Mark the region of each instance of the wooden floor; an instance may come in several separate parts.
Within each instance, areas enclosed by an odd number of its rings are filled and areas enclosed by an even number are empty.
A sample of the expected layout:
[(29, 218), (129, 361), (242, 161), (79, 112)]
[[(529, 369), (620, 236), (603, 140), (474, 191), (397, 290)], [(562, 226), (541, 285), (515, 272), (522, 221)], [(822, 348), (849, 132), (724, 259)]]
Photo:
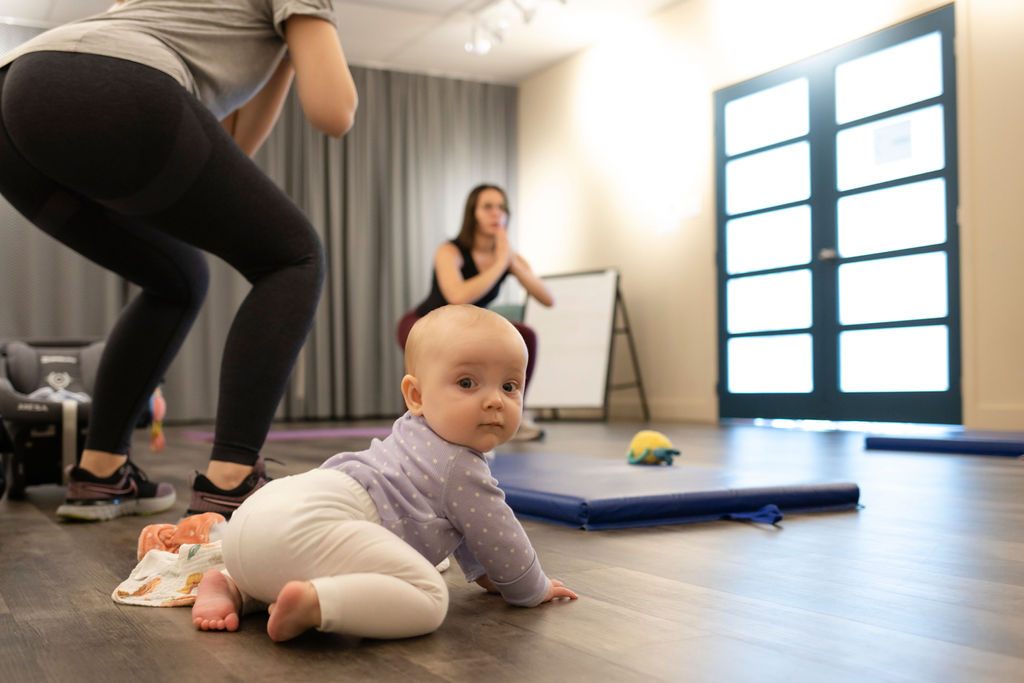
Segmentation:
[[(64, 491), (57, 486), (33, 487), (24, 502), (0, 501), (0, 682), (48, 681), (402, 681), (828, 681), (1024, 681), (1024, 462), (1011, 458), (864, 451), (861, 433), (776, 430), (751, 426), (720, 427), (658, 424), (682, 452), (676, 467), (729, 467), (749, 473), (791, 473), (794, 481), (857, 481), (864, 509), (854, 512), (787, 516), (777, 528), (728, 521), (613, 531), (585, 531), (530, 521), (525, 524), (547, 572), (579, 592), (580, 600), (528, 609), (513, 608), (465, 583), (457, 566), (446, 572), (452, 603), (447, 621), (435, 635), (403, 641), (363, 641), (312, 632), (286, 644), (274, 644), (265, 636), (265, 616), (250, 616), (235, 634), (195, 632), (186, 608), (145, 608), (114, 604), (109, 594), (133, 570), (138, 533), (147, 522), (176, 522), (187, 504), (186, 473), (204, 465), (208, 446), (183, 440), (184, 428), (170, 428), (168, 451), (152, 456), (140, 440), (137, 459), (153, 478), (174, 482), (180, 498), (173, 511), (149, 518), (126, 518), (103, 524), (60, 524), (53, 515)], [(549, 422), (546, 441), (501, 449), (622, 457), (638, 423)], [(268, 465), (271, 476), (300, 472), (316, 465), (337, 450), (362, 448), (368, 441), (272, 441), (264, 453), (285, 463)]]

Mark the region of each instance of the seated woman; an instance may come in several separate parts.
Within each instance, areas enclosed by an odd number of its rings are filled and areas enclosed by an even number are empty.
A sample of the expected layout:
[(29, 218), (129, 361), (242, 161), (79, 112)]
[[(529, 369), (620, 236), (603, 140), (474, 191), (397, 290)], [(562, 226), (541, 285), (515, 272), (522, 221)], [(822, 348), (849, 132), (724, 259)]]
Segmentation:
[[(507, 226), (509, 215), (507, 197), (502, 189), (494, 185), (483, 184), (474, 188), (467, 198), (461, 230), (456, 238), (440, 245), (435, 253), (431, 290), (426, 300), (407, 313), (399, 322), (397, 330), (398, 341), (403, 350), (411, 328), (416, 321), (431, 311), (447, 304), (471, 304), (485, 308), (497, 297), (502, 283), (509, 274), (514, 275), (530, 296), (546, 306), (553, 306), (554, 300), (549, 288), (532, 270), (524, 258), (513, 250), (508, 239)], [(527, 390), (536, 362), (537, 336), (533, 329), (517, 321), (512, 321), (527, 345), (529, 356), (525, 382)], [(540, 439), (544, 431), (525, 417), (515, 440), (520, 441)]]

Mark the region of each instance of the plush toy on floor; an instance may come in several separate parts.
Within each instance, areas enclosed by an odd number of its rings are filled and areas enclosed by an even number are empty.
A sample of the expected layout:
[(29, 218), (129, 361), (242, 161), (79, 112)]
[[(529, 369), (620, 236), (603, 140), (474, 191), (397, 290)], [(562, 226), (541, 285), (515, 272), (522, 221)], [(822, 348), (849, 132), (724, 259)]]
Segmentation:
[(673, 457), (679, 455), (680, 451), (674, 448), (668, 438), (662, 433), (651, 430), (642, 430), (633, 437), (627, 457), (629, 464), (649, 464), (658, 465), (663, 463), (671, 465), (673, 461)]

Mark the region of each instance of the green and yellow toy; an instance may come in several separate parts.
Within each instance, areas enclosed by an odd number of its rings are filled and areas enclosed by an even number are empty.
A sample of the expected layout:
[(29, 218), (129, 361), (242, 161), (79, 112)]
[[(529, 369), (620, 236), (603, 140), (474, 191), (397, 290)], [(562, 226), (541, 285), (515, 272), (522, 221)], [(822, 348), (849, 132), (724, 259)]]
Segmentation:
[(651, 430), (642, 430), (633, 437), (627, 457), (629, 464), (642, 464), (659, 465), (663, 463), (671, 465), (673, 461), (673, 457), (679, 455), (680, 451), (674, 448), (668, 438), (662, 433)]

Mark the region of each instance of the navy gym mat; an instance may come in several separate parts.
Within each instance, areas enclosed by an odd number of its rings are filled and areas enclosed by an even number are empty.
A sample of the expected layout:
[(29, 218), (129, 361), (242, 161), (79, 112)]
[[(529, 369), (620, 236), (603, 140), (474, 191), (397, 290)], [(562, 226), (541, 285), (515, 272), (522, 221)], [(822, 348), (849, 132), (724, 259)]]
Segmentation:
[(748, 519), (773, 523), (785, 514), (818, 511), (850, 510), (858, 508), (859, 488), (855, 483), (786, 483), (780, 473), (772, 476), (776, 481), (764, 481), (764, 475), (746, 475), (713, 468), (677, 464), (670, 466), (638, 466), (610, 459), (570, 455), (529, 453), (497, 455), (491, 462), (491, 469), (511, 508), (522, 517), (588, 529), (605, 529), (733, 519)]
[(961, 433), (942, 437), (869, 436), (865, 438), (865, 449), (873, 450), (914, 451), (982, 455), (993, 455), (1017, 457), (1024, 455), (1024, 437), (1004, 438), (997, 435), (983, 436), (975, 436)]

